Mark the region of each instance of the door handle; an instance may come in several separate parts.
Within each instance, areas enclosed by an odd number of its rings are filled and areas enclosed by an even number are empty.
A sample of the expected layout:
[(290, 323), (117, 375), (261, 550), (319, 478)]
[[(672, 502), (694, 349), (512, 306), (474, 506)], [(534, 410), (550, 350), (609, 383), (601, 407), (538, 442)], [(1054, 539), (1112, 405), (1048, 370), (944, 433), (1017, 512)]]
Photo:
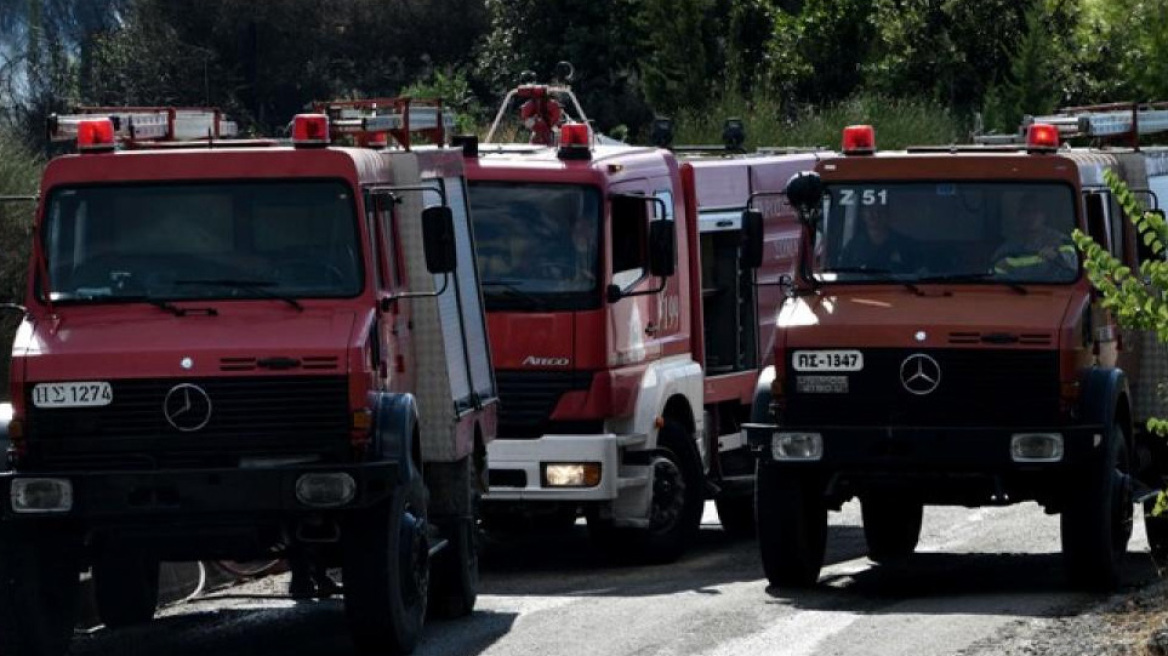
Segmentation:
[(655, 323), (651, 322), (645, 326), (644, 331), (646, 334), (651, 336), (656, 334), (658, 330), (658, 326)]

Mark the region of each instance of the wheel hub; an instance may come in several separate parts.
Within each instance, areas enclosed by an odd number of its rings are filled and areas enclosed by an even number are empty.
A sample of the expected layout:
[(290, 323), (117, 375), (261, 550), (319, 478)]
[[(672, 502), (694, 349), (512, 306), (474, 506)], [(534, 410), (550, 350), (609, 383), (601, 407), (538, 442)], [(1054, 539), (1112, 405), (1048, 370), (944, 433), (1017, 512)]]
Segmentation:
[(407, 510), (402, 520), (400, 537), (402, 574), (401, 578), (403, 598), (409, 603), (425, 598), (428, 592), (429, 560), (429, 543), (426, 533), (426, 522), (424, 518), (415, 516), (412, 511)]
[(650, 531), (667, 531), (679, 521), (685, 504), (686, 484), (680, 468), (673, 460), (664, 456), (657, 456), (653, 462), (653, 490), (650, 517)]

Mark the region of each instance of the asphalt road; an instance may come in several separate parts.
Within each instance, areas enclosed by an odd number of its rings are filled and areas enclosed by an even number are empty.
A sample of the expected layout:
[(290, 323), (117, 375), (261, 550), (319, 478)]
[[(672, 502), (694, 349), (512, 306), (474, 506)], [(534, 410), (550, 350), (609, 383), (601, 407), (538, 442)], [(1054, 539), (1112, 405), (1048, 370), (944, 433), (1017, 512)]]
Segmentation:
[[(1072, 615), (1104, 599), (1068, 590), (1061, 567), (1057, 517), (1048, 517), (1035, 504), (989, 509), (927, 508), (920, 549), (907, 566), (877, 567), (867, 560), (857, 504), (830, 516), (827, 565), (817, 589), (791, 596), (768, 590), (753, 540), (733, 540), (722, 532), (710, 504), (698, 545), (677, 564), (653, 567), (619, 567), (606, 564), (591, 553), (583, 524), (565, 532), (525, 536), (491, 544), (484, 560), (482, 591), (475, 615), (460, 620), (428, 623), (418, 656), (607, 655), (699, 654), (705, 656), (776, 654), (889, 655), (994, 653), (1024, 625), (1038, 618)], [(169, 608), (150, 626), (117, 632), (96, 629), (75, 639), (73, 654), (133, 654), (286, 656), (353, 653), (339, 599), (296, 603), (287, 599), (206, 599)], [(1141, 521), (1137, 525), (1124, 575), (1129, 588), (1151, 582), (1157, 575), (1148, 555)], [(232, 592), (269, 593), (282, 591), (285, 577), (273, 577)]]

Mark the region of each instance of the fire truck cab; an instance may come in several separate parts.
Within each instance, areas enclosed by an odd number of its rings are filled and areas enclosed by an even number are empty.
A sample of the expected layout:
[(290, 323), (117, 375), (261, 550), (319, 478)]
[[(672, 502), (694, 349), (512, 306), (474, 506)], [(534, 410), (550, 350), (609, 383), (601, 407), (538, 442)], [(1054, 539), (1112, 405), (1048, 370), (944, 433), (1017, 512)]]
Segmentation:
[(499, 438), (490, 445), (490, 491), (483, 501), (488, 526), (522, 515), (574, 521), (583, 512), (593, 537), (612, 552), (658, 561), (675, 559), (698, 529), (705, 499), (714, 497), (725, 524), (744, 532), (752, 529), (753, 466), (740, 425), (749, 421), (755, 379), (769, 354), (779, 295), (776, 287), (756, 287), (756, 282), (776, 285), (792, 261), (799, 226), (790, 207), (778, 201), (784, 179), (815, 162), (815, 155), (683, 159), (663, 149), (630, 146), (593, 134), (569, 89), (524, 85), (511, 94), (519, 99), (563, 94), (574, 115), (562, 118), (554, 145), (466, 142), (467, 170), (491, 344), (500, 392)]
[[(91, 571), (100, 620), (111, 629), (146, 622), (156, 611), (160, 561), (290, 557), (318, 571), (341, 567), (346, 614), (356, 646), (365, 653), (409, 653), (417, 642), (425, 614), (466, 615), (476, 602), (475, 503), (485, 488), (486, 448), (495, 433), (495, 398), (460, 154), (444, 147), (411, 147), (410, 135), (425, 131), (438, 144), (448, 124), (440, 110), (393, 99), (369, 104), (333, 103), (294, 118), (290, 142), (233, 139), (234, 125), (210, 110), (96, 108), (52, 120), (53, 135), (75, 140), (80, 153), (53, 158), (43, 175), (22, 325), (13, 347), (10, 471), (0, 475), (0, 644), (6, 654), (64, 654), (73, 632), (80, 573)], [(331, 145), (351, 137), (363, 147)]]
[[(750, 428), (749, 439), (759, 458), (757, 497), (759, 543), (766, 576), (777, 587), (801, 587), (816, 583), (824, 556), (828, 512), (858, 497), (870, 559), (883, 563), (908, 558), (918, 542), (924, 505), (986, 506), (1034, 501), (1061, 517), (1062, 547), (1069, 578), (1088, 589), (1114, 586), (1132, 528), (1133, 506), (1163, 487), (1164, 446), (1143, 429), (1164, 402), (1154, 403), (1155, 376), (1164, 374), (1164, 351), (1145, 336), (1120, 332), (1086, 279), (1070, 235), (1075, 228), (1089, 233), (1134, 269), (1153, 253), (1141, 245), (1102, 181), (1103, 170), (1114, 170), (1137, 191), (1161, 186), (1168, 153), (1158, 149), (1061, 147), (1059, 137), (1091, 136), (1089, 112), (1038, 120), (1018, 137), (987, 145), (927, 147), (878, 153), (870, 125), (845, 129), (842, 154), (789, 181), (786, 197), (799, 208), (805, 230), (796, 275), (780, 314), (774, 366), (760, 382), (756, 409), (771, 420)], [(1164, 545), (1163, 519), (1148, 518), (1149, 538), (1157, 549)]]

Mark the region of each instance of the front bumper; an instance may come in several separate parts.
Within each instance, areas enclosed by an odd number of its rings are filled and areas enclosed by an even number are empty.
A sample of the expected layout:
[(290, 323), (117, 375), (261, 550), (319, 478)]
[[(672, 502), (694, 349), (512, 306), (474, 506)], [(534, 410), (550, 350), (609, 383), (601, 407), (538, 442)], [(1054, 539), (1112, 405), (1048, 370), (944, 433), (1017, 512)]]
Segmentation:
[[(623, 447), (644, 443), (644, 435), (625, 436), (608, 433), (589, 435), (546, 435), (536, 439), (508, 439), (498, 437), (488, 445), (488, 460), (490, 468), (490, 489), (484, 501), (563, 501), (574, 502), (611, 501), (617, 499), (623, 489), (646, 485), (649, 467), (622, 463), (621, 454)], [(597, 463), (600, 469), (600, 478), (597, 485), (590, 487), (553, 487), (546, 485), (543, 475), (544, 464)]]
[[(319, 465), (291, 467), (135, 471), (85, 471), (5, 472), (0, 475), (0, 517), (5, 521), (35, 521), (39, 518), (80, 520), (87, 523), (116, 522), (124, 520), (199, 521), (255, 519), (261, 521), (312, 513), (321, 511), (298, 502), (295, 487), (300, 476), (310, 473), (348, 473), (356, 483), (356, 493), (352, 501), (331, 511), (341, 511), (371, 506), (389, 497), (400, 478), (399, 466), (394, 461), (327, 466)], [(70, 480), (73, 490), (73, 507), (68, 513), (14, 513), (11, 500), (12, 481), (21, 478), (57, 478)]]
[[(1026, 427), (981, 426), (972, 427), (798, 427), (755, 425), (748, 428), (748, 442), (763, 464), (822, 486), (826, 495), (841, 500), (872, 491), (893, 491), (918, 497), (927, 503), (980, 504), (1035, 500), (1046, 503), (1057, 501), (1093, 465), (1100, 461), (1106, 433), (1101, 425)], [(1063, 436), (1063, 456), (1055, 462), (1013, 461), (1010, 448), (1012, 435), (1023, 433), (1057, 433)], [(775, 460), (771, 448), (773, 436), (778, 432), (813, 432), (822, 435), (822, 456), (817, 460)]]

